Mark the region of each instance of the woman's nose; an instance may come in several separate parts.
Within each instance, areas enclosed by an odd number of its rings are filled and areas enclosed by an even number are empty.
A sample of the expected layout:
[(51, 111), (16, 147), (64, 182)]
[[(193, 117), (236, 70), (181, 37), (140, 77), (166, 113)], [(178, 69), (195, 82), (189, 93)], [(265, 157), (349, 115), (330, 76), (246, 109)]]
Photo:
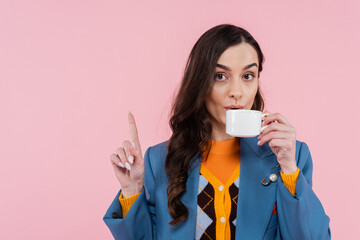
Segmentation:
[(229, 97), (232, 98), (239, 99), (242, 95), (242, 90), (243, 92), (241, 84), (239, 81), (234, 80), (232, 84), (229, 85), (230, 89), (229, 90)]

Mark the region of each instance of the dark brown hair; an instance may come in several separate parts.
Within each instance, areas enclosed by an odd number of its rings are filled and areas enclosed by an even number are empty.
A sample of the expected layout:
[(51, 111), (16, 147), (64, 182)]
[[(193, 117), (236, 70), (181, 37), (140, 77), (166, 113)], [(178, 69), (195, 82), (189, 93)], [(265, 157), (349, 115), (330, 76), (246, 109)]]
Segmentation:
[[(203, 154), (211, 148), (211, 141), (209, 141), (212, 131), (212, 126), (209, 113), (205, 106), (205, 100), (213, 84), (215, 69), (217, 61), (223, 52), (230, 47), (242, 43), (248, 43), (256, 50), (259, 62), (259, 78), (264, 59), (263, 54), (256, 40), (243, 28), (228, 24), (223, 24), (214, 27), (205, 32), (198, 40), (192, 49), (186, 64), (179, 91), (173, 102), (169, 124), (172, 130), (172, 135), (169, 140), (168, 147), (168, 152), (165, 162), (165, 169), (169, 180), (169, 184), (167, 189), (168, 199), (168, 209), (173, 220), (168, 224), (173, 225), (177, 225), (184, 221), (188, 215), (188, 208), (180, 201), (180, 197), (186, 190), (186, 184), (189, 169), (194, 158), (199, 153)], [(264, 102), (258, 87), (258, 89), (251, 109), (256, 110), (263, 111), (264, 106)]]

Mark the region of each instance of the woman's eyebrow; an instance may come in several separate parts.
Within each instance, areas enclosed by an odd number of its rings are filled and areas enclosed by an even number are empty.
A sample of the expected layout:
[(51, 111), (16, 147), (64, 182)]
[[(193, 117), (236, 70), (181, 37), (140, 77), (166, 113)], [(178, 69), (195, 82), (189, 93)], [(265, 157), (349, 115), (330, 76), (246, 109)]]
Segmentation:
[[(216, 66), (225, 70), (230, 71), (231, 71), (230, 67), (220, 64), (217, 63)], [(258, 67), (257, 64), (258, 63), (254, 63), (250, 64), (244, 67), (243, 70), (249, 69), (250, 68), (254, 66)]]

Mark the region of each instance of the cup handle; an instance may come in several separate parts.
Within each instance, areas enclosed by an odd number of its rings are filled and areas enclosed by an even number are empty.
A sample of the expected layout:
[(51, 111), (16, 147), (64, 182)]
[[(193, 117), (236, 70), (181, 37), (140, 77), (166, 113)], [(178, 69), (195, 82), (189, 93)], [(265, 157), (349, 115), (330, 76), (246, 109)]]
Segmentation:
[(268, 113), (263, 113), (262, 116), (262, 118), (268, 115), (271, 115)]
[[(262, 132), (265, 128), (269, 126), (270, 125), (266, 125), (266, 126), (261, 127), (260, 132)], [(268, 115), (270, 115), (270, 113), (263, 113), (262, 116), (262, 118)]]

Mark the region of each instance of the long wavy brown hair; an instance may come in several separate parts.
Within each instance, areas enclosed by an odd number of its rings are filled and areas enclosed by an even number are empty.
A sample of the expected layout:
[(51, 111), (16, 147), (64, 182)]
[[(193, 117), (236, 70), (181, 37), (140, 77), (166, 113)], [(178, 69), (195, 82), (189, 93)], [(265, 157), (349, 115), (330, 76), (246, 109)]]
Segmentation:
[[(210, 139), (212, 131), (212, 126), (209, 113), (205, 106), (205, 100), (207, 95), (210, 91), (213, 84), (216, 64), (222, 53), (229, 47), (242, 43), (247, 43), (253, 46), (257, 53), (259, 62), (258, 75), (260, 77), (264, 56), (256, 40), (243, 28), (229, 24), (222, 24), (214, 27), (205, 32), (198, 40), (191, 51), (185, 67), (179, 90), (172, 104), (171, 115), (169, 123), (172, 130), (172, 135), (169, 140), (168, 145), (168, 152), (165, 162), (165, 168), (169, 182), (167, 190), (168, 198), (168, 209), (170, 214), (173, 219), (169, 224), (174, 226), (179, 224), (188, 218), (188, 208), (181, 202), (180, 197), (186, 190), (186, 183), (191, 162), (195, 159), (196, 154), (208, 153), (211, 147), (211, 143)], [(263, 111), (264, 107), (264, 102), (258, 87), (258, 89), (251, 109), (256, 110)]]

